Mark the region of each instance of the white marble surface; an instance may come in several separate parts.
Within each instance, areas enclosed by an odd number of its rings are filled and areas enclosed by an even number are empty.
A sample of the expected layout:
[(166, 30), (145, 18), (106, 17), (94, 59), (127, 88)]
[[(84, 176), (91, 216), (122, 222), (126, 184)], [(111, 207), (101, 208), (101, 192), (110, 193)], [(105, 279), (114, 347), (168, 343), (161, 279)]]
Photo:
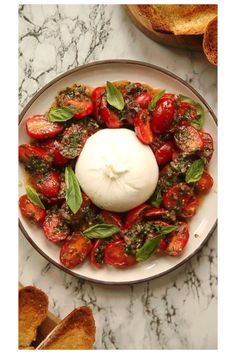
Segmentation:
[[(201, 251), (186, 264), (170, 274), (158, 279), (131, 286), (114, 287), (95, 284), (69, 276), (49, 263), (36, 252), (21, 234), (19, 244), (19, 278), (23, 285), (33, 284), (41, 288), (49, 295), (51, 312), (62, 318), (76, 306), (89, 305), (94, 312), (97, 328), (95, 349), (217, 349), (217, 277), (216, 232)], [(140, 60), (161, 66), (175, 73), (193, 85), (203, 96), (216, 112), (216, 69), (207, 62), (202, 53), (190, 52), (184, 50), (167, 47), (157, 44), (145, 36), (131, 23), (122, 7), (117, 5), (19, 5), (19, 109), (21, 110), (37, 91), (52, 79), (69, 69), (95, 60), (121, 58)]]

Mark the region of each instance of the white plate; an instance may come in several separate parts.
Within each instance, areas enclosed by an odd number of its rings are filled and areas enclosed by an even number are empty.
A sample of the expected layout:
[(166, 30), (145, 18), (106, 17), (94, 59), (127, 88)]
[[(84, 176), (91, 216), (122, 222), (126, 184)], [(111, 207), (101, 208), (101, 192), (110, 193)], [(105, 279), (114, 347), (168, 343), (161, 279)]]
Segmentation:
[[(192, 219), (190, 223), (190, 239), (184, 251), (180, 257), (176, 258), (167, 256), (157, 257), (153, 256), (150, 260), (124, 270), (106, 266), (99, 270), (94, 269), (86, 262), (72, 270), (68, 270), (59, 263), (59, 247), (47, 241), (40, 228), (29, 223), (20, 215), (20, 226), (21, 230), (25, 236), (37, 251), (43, 255), (47, 260), (63, 270), (75, 276), (98, 282), (110, 284), (118, 284), (133, 283), (142, 281), (157, 277), (173, 270), (185, 262), (197, 252), (208, 238), (215, 228), (217, 217), (217, 156), (216, 147), (210, 165), (210, 172), (214, 179), (214, 186), (204, 199), (197, 213)], [(46, 111), (59, 90), (76, 82), (96, 86), (103, 84), (107, 81), (126, 80), (146, 83), (155, 88), (164, 88), (173, 93), (181, 94), (191, 97), (202, 104), (205, 109), (205, 122), (204, 129), (211, 134), (216, 145), (217, 128), (215, 115), (202, 97), (188, 84), (173, 74), (163, 69), (156, 66), (140, 62), (125, 60), (110, 60), (84, 65), (69, 71), (53, 80), (38, 92), (34, 98), (30, 101), (22, 112), (20, 117), (19, 134), (19, 144), (30, 142), (25, 129), (25, 118), (34, 114), (38, 114)], [(20, 175), (20, 180), (19, 195), (25, 194), (23, 168), (21, 165), (19, 169)]]

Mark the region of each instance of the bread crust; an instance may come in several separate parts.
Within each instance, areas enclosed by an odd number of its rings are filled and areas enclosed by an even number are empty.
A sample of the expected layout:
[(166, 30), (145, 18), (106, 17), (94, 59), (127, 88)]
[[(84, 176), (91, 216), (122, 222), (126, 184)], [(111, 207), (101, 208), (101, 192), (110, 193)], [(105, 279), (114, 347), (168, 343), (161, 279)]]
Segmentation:
[(206, 56), (210, 63), (214, 65), (217, 65), (218, 61), (218, 30), (217, 17), (215, 17), (208, 25), (204, 34), (203, 43), (203, 49)]

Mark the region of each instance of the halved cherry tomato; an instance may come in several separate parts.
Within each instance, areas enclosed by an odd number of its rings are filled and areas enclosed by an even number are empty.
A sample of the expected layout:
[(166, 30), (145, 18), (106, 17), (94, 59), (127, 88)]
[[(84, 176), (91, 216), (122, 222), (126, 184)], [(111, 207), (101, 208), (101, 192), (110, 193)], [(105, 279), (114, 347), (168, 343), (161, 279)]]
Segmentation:
[(46, 172), (47, 170), (51, 168), (52, 161), (52, 157), (51, 156), (46, 150), (39, 147), (27, 144), (23, 144), (19, 146), (19, 159), (29, 170), (34, 171)]
[(57, 135), (62, 132), (64, 128), (63, 124), (56, 122), (50, 122), (45, 115), (34, 115), (26, 120), (26, 128), (27, 134), (31, 137), (35, 139), (40, 139), (51, 138)]
[(174, 119), (174, 128), (178, 126), (187, 125), (191, 124), (191, 122), (195, 119), (197, 115), (197, 111), (195, 106), (187, 102), (180, 102), (179, 106), (176, 112)]
[(122, 240), (116, 240), (106, 245), (104, 252), (104, 262), (109, 265), (111, 265), (115, 267), (122, 268), (130, 266), (136, 264), (136, 260), (134, 256), (130, 255), (127, 255), (125, 252), (126, 243)]
[[(145, 220), (151, 220), (162, 219), (167, 220), (170, 222), (175, 222), (176, 220), (176, 215), (174, 211), (170, 211), (166, 209), (162, 208), (151, 208), (146, 211), (144, 215)], [(161, 223), (164, 221), (160, 220), (157, 220), (157, 223)]]
[(187, 224), (183, 222), (179, 222), (178, 225), (179, 226), (177, 231), (175, 231), (172, 233), (171, 234), (168, 246), (166, 249), (166, 253), (171, 256), (179, 256), (185, 247), (188, 241), (189, 237), (189, 233), (188, 226)]
[(151, 208), (151, 206), (147, 204), (142, 204), (131, 210), (127, 213), (126, 219), (124, 227), (125, 229), (129, 229), (136, 223), (142, 220), (143, 216), (144, 216), (145, 212), (146, 211)]
[(91, 241), (82, 236), (83, 235), (79, 232), (75, 232), (72, 236), (72, 238), (66, 242), (64, 244), (61, 248), (60, 253), (60, 260), (63, 265), (68, 268), (73, 268), (78, 265), (85, 261), (86, 258), (90, 251), (91, 251), (92, 245)]
[(52, 163), (57, 166), (62, 166), (68, 163), (69, 161), (69, 159), (65, 158), (60, 152), (59, 148), (60, 144), (61, 143), (54, 139), (47, 139), (49, 140), (42, 141), (40, 145), (40, 146), (44, 148), (49, 152), (51, 153), (52, 157)]
[(175, 95), (165, 94), (164, 94), (158, 102), (152, 114), (152, 118), (151, 125), (153, 132), (158, 133), (162, 133), (166, 132), (170, 128), (172, 121), (174, 117), (176, 106), (176, 100)]
[(73, 124), (64, 130), (63, 135), (59, 148), (60, 153), (66, 158), (70, 159), (74, 159), (75, 157), (79, 156), (86, 141), (88, 137), (88, 135), (84, 125), (77, 123), (79, 124)]
[(67, 105), (71, 106), (76, 108), (76, 110), (74, 114), (74, 118), (79, 119), (83, 118), (90, 115), (93, 111), (93, 103), (90, 101), (84, 101), (72, 100), (68, 100), (67, 103)]
[(135, 132), (140, 141), (145, 144), (151, 144), (153, 140), (153, 135), (151, 130), (150, 121), (150, 117), (149, 113), (147, 109), (143, 109), (143, 110), (137, 113), (135, 117), (134, 122)]
[(210, 134), (203, 132), (199, 132), (200, 135), (203, 142), (203, 147), (201, 152), (199, 152), (199, 154), (204, 156), (209, 163), (211, 159), (214, 151), (214, 147), (213, 140)]
[(200, 180), (195, 183), (195, 187), (197, 191), (197, 192), (201, 193), (205, 193), (209, 191), (212, 188), (213, 184), (213, 178), (205, 171), (204, 170), (202, 177), (201, 176)]
[(152, 95), (146, 92), (144, 93), (142, 93), (136, 96), (135, 96), (133, 100), (143, 109), (147, 109), (149, 104), (152, 100)]
[(176, 129), (174, 136), (175, 142), (177, 146), (180, 150), (185, 152), (190, 153), (202, 150), (203, 146), (203, 141), (197, 129), (196, 129), (192, 126), (181, 126)]
[[(91, 204), (91, 200), (89, 198), (86, 194), (82, 192), (82, 203), (78, 211), (74, 214), (70, 209), (67, 203), (63, 204), (60, 210), (60, 213), (63, 219), (68, 223), (74, 225), (78, 224), (82, 221), (87, 221), (86, 218), (86, 214), (88, 214), (88, 216), (92, 216), (87, 212), (90, 211)], [(89, 226), (85, 227), (88, 228)]]
[(182, 182), (175, 185), (168, 189), (168, 191), (163, 194), (163, 203), (165, 208), (170, 209), (176, 209), (177, 212), (180, 212), (188, 203), (193, 196), (193, 193), (190, 187), (185, 183), (182, 183)]
[(32, 223), (34, 224), (39, 223), (43, 223), (45, 219), (46, 213), (45, 209), (42, 208), (38, 206), (33, 203), (28, 199), (27, 195), (22, 195), (19, 199), (19, 205), (22, 215)]
[(160, 148), (156, 150), (155, 155), (158, 165), (162, 166), (167, 164), (168, 163), (172, 160), (172, 156), (174, 151), (174, 145), (172, 141), (167, 141), (167, 142), (163, 144)]
[(120, 128), (122, 124), (118, 116), (113, 110), (108, 108), (107, 105), (106, 97), (104, 96), (103, 95), (101, 102), (100, 110), (102, 118), (102, 119), (108, 128)]
[(37, 192), (41, 194), (47, 198), (52, 198), (57, 196), (59, 192), (60, 188), (60, 177), (58, 173), (54, 171), (51, 171), (45, 174), (38, 174), (33, 176), (32, 182)]
[[(168, 245), (168, 243), (167, 238), (168, 240), (168, 234), (166, 238), (162, 238), (159, 243), (159, 245), (156, 250), (155, 252), (158, 253), (165, 251)], [(161, 220), (154, 221), (155, 224), (157, 224), (162, 227), (163, 226), (169, 226), (169, 224)], [(157, 235), (153, 235), (154, 238)]]
[(94, 89), (91, 96), (94, 107), (93, 115), (100, 124), (102, 121), (100, 109), (102, 98), (105, 92), (106, 91), (104, 87), (98, 87)]
[(122, 91), (122, 95), (125, 97), (127, 96), (132, 97), (141, 93), (145, 90), (141, 83), (137, 82), (133, 83), (131, 83), (125, 87), (126, 88)]
[(190, 218), (194, 216), (198, 207), (199, 207), (199, 202), (198, 198), (194, 197), (193, 197), (182, 210), (180, 214), (181, 217), (186, 218)]
[(47, 212), (47, 214), (45, 220), (43, 224), (43, 230), (46, 237), (49, 241), (55, 243), (63, 241), (67, 239), (70, 233), (70, 230), (68, 226), (61, 217), (57, 209), (52, 209)]
[(120, 228), (122, 228), (122, 222), (120, 217), (117, 213), (111, 212), (104, 210), (102, 210), (100, 214), (104, 220), (105, 223), (108, 224), (113, 224), (119, 227)]
[[(102, 268), (102, 267), (104, 260), (104, 250), (102, 251), (101, 250), (103, 243), (104, 245), (104, 240), (99, 240), (101, 239), (97, 240), (96, 240), (93, 245), (90, 254), (90, 264), (96, 268)], [(101, 252), (103, 253), (102, 257), (102, 259), (100, 254)]]

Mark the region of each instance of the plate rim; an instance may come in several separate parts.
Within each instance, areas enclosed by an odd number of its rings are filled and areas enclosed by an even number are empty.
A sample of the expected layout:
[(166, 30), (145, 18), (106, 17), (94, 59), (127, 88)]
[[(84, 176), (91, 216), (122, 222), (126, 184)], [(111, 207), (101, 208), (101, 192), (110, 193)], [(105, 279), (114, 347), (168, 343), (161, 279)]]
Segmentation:
[[(108, 59), (104, 60), (94, 61), (90, 63), (80, 65), (57, 76), (41, 88), (30, 100), (24, 107), (19, 115), (18, 127), (27, 111), (41, 94), (50, 87), (65, 77), (82, 70), (92, 67), (109, 64), (133, 64), (148, 67), (165, 74), (173, 79), (178, 81), (192, 91), (206, 107), (210, 114), (217, 128), (217, 118), (212, 109), (202, 96), (187, 82), (175, 74), (174, 74), (168, 70), (156, 65), (141, 61), (126, 59)], [(19, 228), (26, 239), (40, 255), (44, 257), (47, 261), (66, 273), (75, 277), (98, 284), (118, 286), (125, 285), (142, 283), (143, 282), (147, 282), (156, 278), (160, 278), (167, 274), (172, 272), (190, 260), (206, 243), (212, 235), (215, 230), (216, 230), (218, 217), (216, 220), (208, 234), (201, 244), (186, 258), (171, 268), (156, 275), (154, 275), (137, 280), (114, 282), (94, 279), (83, 275), (78, 274), (58, 263), (49, 256), (34, 242), (25, 229), (19, 217)]]

